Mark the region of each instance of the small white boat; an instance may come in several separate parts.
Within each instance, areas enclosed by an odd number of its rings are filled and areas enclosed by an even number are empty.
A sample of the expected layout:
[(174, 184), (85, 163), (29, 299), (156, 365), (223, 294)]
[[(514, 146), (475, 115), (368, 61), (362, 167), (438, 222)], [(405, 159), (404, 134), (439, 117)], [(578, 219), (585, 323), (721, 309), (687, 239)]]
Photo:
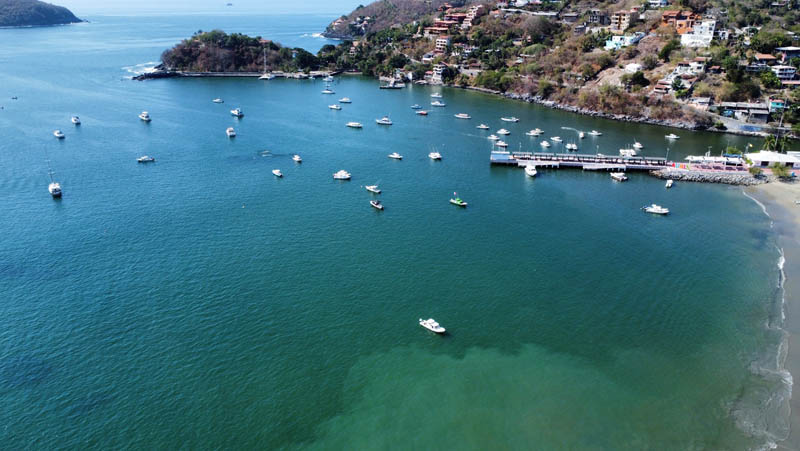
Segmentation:
[(388, 116), (384, 116), (383, 118), (375, 120), (377, 124), (382, 125), (392, 125), (393, 123)]
[(335, 94), (335, 91), (334, 91), (328, 87), (325, 88), (327, 89), (322, 90), (321, 93), (326, 95)]
[(667, 208), (660, 206), (656, 204), (651, 204), (651, 205), (643, 207), (642, 208), (645, 212), (655, 214), (661, 215), (665, 215), (669, 214), (669, 210)]
[(144, 111), (138, 116), (142, 121), (149, 122), (151, 121), (151, 118), (148, 112), (147, 111)]
[(544, 132), (539, 129), (537, 128), (538, 129), (531, 130), (527, 132), (526, 131), (526, 135), (535, 137), (538, 136), (539, 136)]
[(638, 150), (643, 148), (644, 146), (642, 144), (637, 141), (632, 144), (632, 146), (633, 148)]
[(552, 145), (547, 141), (542, 141), (539, 145), (545, 148), (548, 148)]
[(282, 172), (278, 169), (275, 169), (271, 171), (273, 175), (274, 175), (279, 178), (283, 177), (283, 176)]
[(214, 103), (220, 104), (225, 102), (224, 101), (224, 100), (220, 98), (216, 98), (211, 101)]
[(432, 98), (441, 99), (442, 97), (443, 96), (439, 93), (433, 93), (429, 96)]
[(428, 115), (428, 111), (424, 110), (420, 110), (416, 111), (416, 113), (417, 115), (426, 116)]
[(226, 135), (230, 138), (232, 138), (236, 136), (236, 133), (233, 127), (230, 127), (226, 129)]
[(490, 127), (488, 125), (484, 124), (479, 124), (479, 125), (475, 127), (482, 130), (488, 130)]
[(664, 136), (666, 137), (664, 138), (669, 139), (679, 139), (681, 138), (677, 135), (673, 133), (669, 134)]
[(58, 139), (63, 139), (65, 138), (65, 134), (60, 130), (55, 130), (53, 133), (54, 137), (55, 137)]
[(146, 163), (155, 162), (155, 159), (156, 158), (145, 155), (138, 158), (137, 157), (137, 162), (140, 163)]
[(671, 179), (668, 179), (665, 186), (668, 189), (672, 187), (674, 183), (675, 182)]
[(331, 104), (333, 105), (329, 105), (328, 108), (334, 110), (342, 110), (342, 107), (336, 104)]
[(562, 140), (560, 137), (556, 136), (550, 138), (551, 141), (559, 143), (563, 141)]
[(624, 149), (626, 148), (624, 148), (619, 150), (619, 152), (620, 156), (625, 157), (633, 157), (637, 156), (638, 153), (635, 149), (631, 148)]
[(381, 191), (378, 187), (378, 185), (367, 185), (369, 186), (365, 186), (365, 189), (370, 192), (375, 194), (379, 194), (382, 192)]
[(344, 97), (340, 99), (339, 100), (340, 103), (348, 104), (352, 103), (351, 99), (347, 97)]
[(566, 149), (572, 151), (577, 151), (578, 149), (578, 148), (577, 144), (573, 143), (569, 143), (565, 145)]
[(471, 117), (469, 114), (463, 113), (457, 113), (459, 114), (455, 114), (454, 116), (459, 119), (471, 119)]
[(501, 140), (499, 140), (494, 143), (494, 144), (499, 147), (504, 147), (502, 148), (508, 147), (508, 144), (505, 142)]
[(417, 110), (422, 109), (422, 106), (418, 104), (415, 104), (411, 106), (411, 109)]
[(371, 200), (370, 203), (371, 206), (379, 210), (383, 210), (384, 208), (384, 207), (379, 200), (375, 199), (377, 200)]
[(271, 80), (277, 77), (271, 73), (266, 73), (266, 72), (259, 76), (259, 80)]
[(431, 318), (426, 320), (419, 318), (419, 324), (423, 327), (429, 330), (438, 334), (442, 334), (446, 332), (446, 329), (441, 326), (438, 322)]
[(525, 174), (530, 177), (534, 177), (537, 175), (537, 171), (535, 167), (535, 166), (530, 165), (532, 166), (526, 166), (524, 170), (525, 170)]
[(500, 139), (499, 137), (493, 134), (491, 134), (486, 138), (492, 141), (496, 141)]
[(230, 112), (232, 116), (239, 118), (243, 117), (244, 115), (241, 109), (242, 108), (236, 108), (230, 111)]
[(580, 139), (584, 139), (585, 138), (585, 134), (582, 130), (580, 133), (579, 131), (579, 137)]
[(458, 197), (457, 193), (453, 192), (455, 197), (450, 199), (450, 203), (456, 205), (460, 207), (466, 207), (468, 204), (459, 197)]
[(507, 122), (515, 122), (513, 123), (519, 122), (519, 119), (515, 117), (501, 117), (501, 120)]
[(48, 190), (52, 197), (56, 198), (60, 198), (62, 195), (62, 190), (60, 185), (58, 182), (52, 181), (48, 186)]
[(292, 160), (298, 163), (300, 163), (302, 162), (302, 158), (298, 154), (294, 154), (296, 155), (293, 155)]
[(438, 107), (445, 107), (446, 105), (446, 104), (440, 101), (433, 101), (435, 102), (431, 102), (431, 106)]
[(399, 153), (395, 152), (392, 153), (387, 156), (392, 159), (402, 160), (400, 159), (404, 158)]
[(503, 128), (502, 128), (496, 132), (497, 134), (502, 135), (510, 135), (510, 131), (507, 130)]
[(361, 123), (357, 122), (348, 122), (346, 125), (347, 127), (352, 128), (357, 128), (359, 129), (363, 127), (363, 126)]
[(602, 136), (602, 133), (598, 131), (594, 130), (593, 130), (589, 132), (589, 135), (594, 136)]
[(428, 153), (429, 158), (430, 158), (433, 160), (441, 160), (442, 157), (440, 153), (435, 151)]
[(350, 180), (351, 178), (351, 174), (345, 170), (341, 170), (333, 174), (333, 178), (337, 180)]
[(611, 178), (616, 181), (623, 182), (629, 179), (626, 177), (625, 173), (619, 172), (613, 172), (615, 173), (610, 173)]
[(71, 118), (71, 122), (75, 125), (80, 125), (81, 123), (81, 121), (79, 117), (77, 116), (72, 116)]

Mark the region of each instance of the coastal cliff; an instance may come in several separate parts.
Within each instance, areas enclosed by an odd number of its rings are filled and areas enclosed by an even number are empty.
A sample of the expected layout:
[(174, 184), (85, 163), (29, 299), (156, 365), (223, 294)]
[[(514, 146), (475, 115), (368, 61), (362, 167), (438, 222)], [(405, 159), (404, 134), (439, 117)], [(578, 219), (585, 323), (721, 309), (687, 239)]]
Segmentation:
[(83, 21), (66, 8), (35, 0), (0, 0), (0, 27), (46, 26), (78, 23)]

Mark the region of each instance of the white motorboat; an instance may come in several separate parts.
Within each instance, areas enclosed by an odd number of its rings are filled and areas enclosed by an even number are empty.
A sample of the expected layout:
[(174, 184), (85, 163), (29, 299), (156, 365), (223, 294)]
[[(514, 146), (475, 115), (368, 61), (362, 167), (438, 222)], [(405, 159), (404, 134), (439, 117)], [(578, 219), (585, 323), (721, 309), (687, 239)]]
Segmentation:
[(655, 214), (661, 215), (665, 215), (669, 214), (669, 210), (666, 208), (656, 204), (651, 204), (651, 205), (643, 207), (642, 208), (645, 212)]
[(454, 116), (459, 119), (471, 119), (471, 117), (469, 114), (463, 113), (457, 113), (459, 114), (455, 114)]
[(640, 143), (637, 141), (635, 141), (632, 145), (633, 148), (638, 150), (643, 148), (644, 146)]
[(443, 102), (439, 101), (433, 101), (435, 102), (431, 102), (431, 106), (438, 107), (444, 107), (447, 105)]
[(370, 192), (375, 194), (379, 194), (382, 192), (381, 191), (378, 187), (378, 185), (367, 185), (369, 186), (365, 186), (365, 189)]
[(519, 122), (519, 119), (515, 117), (501, 117), (501, 120), (507, 122), (515, 122), (513, 123)]
[(484, 124), (479, 124), (479, 125), (475, 127), (482, 130), (488, 130), (490, 127), (488, 125)]
[(417, 110), (422, 109), (422, 106), (418, 104), (415, 104), (411, 106), (411, 109)]
[(552, 145), (549, 142), (545, 140), (540, 143), (540, 147), (541, 146), (545, 148), (548, 148)]
[(420, 110), (416, 111), (416, 113), (417, 115), (426, 116), (428, 115), (428, 111), (424, 110)]
[(226, 135), (230, 138), (232, 138), (236, 136), (236, 133), (233, 127), (230, 127), (226, 129)]
[(581, 139), (585, 138), (585, 132), (581, 131), (579, 133), (579, 138)]
[(211, 101), (214, 103), (220, 104), (224, 103), (224, 100), (220, 98), (216, 98)]
[(321, 93), (326, 95), (335, 94), (335, 91), (332, 90), (328, 88), (327, 88), (323, 90), (322, 89)]
[(274, 175), (279, 178), (283, 177), (283, 176), (282, 172), (278, 169), (275, 169), (271, 171), (273, 175)]
[(435, 151), (428, 153), (429, 158), (430, 158), (433, 160), (441, 160), (442, 157), (440, 153)]
[(300, 163), (302, 162), (302, 158), (298, 154), (294, 154), (296, 155), (293, 155), (292, 160), (298, 163)]
[(244, 115), (241, 109), (242, 108), (236, 108), (230, 111), (230, 112), (232, 116), (239, 118), (243, 117)]
[(594, 136), (602, 136), (602, 133), (598, 131), (594, 130), (593, 130), (589, 132), (589, 135)]
[(357, 122), (348, 122), (346, 125), (347, 127), (352, 128), (357, 128), (359, 129), (363, 127), (363, 126), (361, 123)]
[(539, 136), (544, 132), (538, 129), (534, 129), (527, 132), (526, 131), (526, 135), (535, 137), (538, 136)]
[(345, 170), (341, 170), (333, 174), (333, 178), (337, 180), (350, 180), (351, 178), (351, 174)]
[(431, 318), (424, 320), (420, 318), (418, 323), (423, 327), (429, 330), (438, 334), (442, 334), (446, 332), (446, 329), (441, 326), (438, 322)]
[(578, 149), (578, 148), (577, 144), (573, 143), (567, 143), (565, 146), (567, 150), (573, 151), (577, 151)]
[(666, 139), (671, 139), (675, 140), (676, 139), (680, 139), (680, 136), (677, 135), (673, 133), (666, 135), (665, 136)]
[(342, 107), (337, 104), (332, 104), (328, 106), (329, 109), (336, 110), (342, 110)]
[(79, 117), (77, 116), (72, 116), (71, 118), (71, 122), (75, 125), (80, 125), (81, 123), (81, 121)]
[(340, 103), (348, 104), (352, 103), (351, 99), (347, 97), (344, 97), (340, 99), (339, 100)]
[(493, 134), (491, 134), (486, 138), (492, 141), (496, 141), (500, 139), (499, 137)]
[(258, 78), (261, 80), (271, 80), (277, 77), (271, 73), (264, 73)]
[(494, 143), (494, 144), (499, 147), (506, 148), (504, 147), (508, 147), (508, 144), (505, 142), (501, 140), (499, 140)]
[(370, 205), (375, 208), (379, 210), (383, 210), (384, 208), (385, 207), (381, 204), (380, 200), (375, 199), (370, 201)]
[(510, 135), (511, 132), (503, 128), (502, 128), (496, 132), (497, 134), (502, 135)]
[(382, 125), (392, 125), (393, 123), (388, 116), (384, 116), (383, 118), (375, 120), (377, 124)]
[(150, 156), (144, 155), (145, 156), (138, 157), (137, 160), (138, 163), (146, 163), (155, 162), (155, 158)]
[(144, 111), (138, 116), (142, 121), (149, 122), (151, 121), (151, 118), (148, 112), (147, 111)]
[(466, 207), (468, 204), (459, 197), (458, 197), (457, 193), (453, 192), (455, 197), (450, 199), (450, 203), (460, 207)]
[(402, 160), (400, 159), (404, 158), (399, 153), (395, 152), (392, 153), (387, 156), (392, 159)]
[(552, 137), (549, 139), (554, 142), (559, 143), (563, 141), (560, 137), (556, 136)]
[(625, 157), (633, 157), (637, 156), (638, 153), (635, 149), (631, 148), (624, 148), (619, 150), (619, 152), (620, 156)]
[(432, 98), (441, 99), (442, 97), (443, 96), (439, 93), (433, 93), (429, 96)]
[(629, 179), (627, 177), (624, 172), (612, 172), (614, 173), (610, 173), (611, 178), (616, 181), (623, 182)]
[(55, 137), (58, 139), (63, 139), (65, 138), (65, 134), (60, 130), (55, 130), (53, 133), (54, 137)]
[(668, 189), (672, 187), (674, 183), (675, 182), (671, 179), (668, 179), (665, 186)]
[(537, 171), (535, 167), (535, 166), (530, 165), (532, 166), (526, 166), (524, 170), (525, 170), (525, 174), (530, 177), (534, 177), (537, 175)]

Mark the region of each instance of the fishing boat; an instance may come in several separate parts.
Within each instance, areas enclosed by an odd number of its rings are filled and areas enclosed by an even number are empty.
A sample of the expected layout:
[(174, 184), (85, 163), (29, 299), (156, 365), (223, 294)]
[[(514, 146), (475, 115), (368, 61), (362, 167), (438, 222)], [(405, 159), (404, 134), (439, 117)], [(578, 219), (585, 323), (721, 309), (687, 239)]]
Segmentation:
[(346, 125), (347, 127), (352, 128), (357, 128), (359, 129), (363, 127), (363, 124), (362, 124), (358, 122), (348, 122)]
[(497, 141), (501, 139), (497, 136), (493, 134), (491, 134), (486, 138), (492, 141)]
[(146, 122), (150, 122), (151, 120), (151, 118), (148, 112), (147, 111), (142, 111), (138, 117), (143, 121)]
[(433, 160), (441, 160), (442, 157), (440, 153), (436, 151), (435, 151), (428, 153), (429, 158)]
[(65, 134), (60, 130), (55, 130), (53, 133), (54, 137), (58, 139), (63, 139), (65, 138)]
[(420, 318), (418, 323), (423, 327), (435, 333), (440, 334), (444, 334), (447, 330), (441, 326), (438, 322), (431, 318), (424, 320)]
[(502, 148), (508, 147), (508, 144), (505, 142), (501, 140), (498, 140), (497, 142), (496, 140), (494, 144), (499, 147), (504, 147)]
[(80, 125), (81, 123), (81, 121), (79, 117), (77, 116), (72, 116), (71, 118), (71, 122), (75, 125)]
[(660, 215), (665, 215), (669, 214), (669, 210), (666, 208), (656, 204), (650, 204), (652, 205), (642, 207), (643, 210), (647, 213), (655, 214)]
[(680, 136), (677, 135), (673, 133), (669, 134), (664, 136), (666, 137), (664, 138), (669, 139), (674, 139), (672, 140), (680, 139)]
[(443, 102), (439, 101), (433, 101), (435, 102), (431, 102), (431, 106), (438, 107), (444, 107), (447, 105)]
[(519, 122), (519, 119), (515, 117), (511, 116), (513, 117), (501, 117), (500, 119), (503, 121), (508, 122), (512, 122), (514, 123)]
[(532, 166), (526, 166), (524, 170), (525, 170), (525, 172), (526, 176), (533, 177), (534, 177), (537, 175), (537, 171), (535, 167), (535, 166), (530, 165)]
[(418, 110), (422, 109), (422, 106), (418, 104), (415, 104), (411, 106), (411, 109)]
[(283, 177), (283, 176), (282, 172), (278, 169), (275, 169), (271, 171), (273, 175), (274, 175), (279, 178)]
[(342, 110), (342, 107), (336, 104), (332, 104), (328, 106), (329, 109), (336, 110)]
[(370, 201), (370, 205), (375, 208), (379, 210), (383, 210), (384, 208), (385, 207), (381, 204), (380, 200), (375, 199)]
[(510, 135), (511, 132), (503, 128), (502, 128), (496, 132), (497, 134), (502, 135)]
[(442, 97), (443, 96), (439, 93), (433, 93), (429, 96), (432, 98), (441, 99)]
[(393, 123), (388, 116), (385, 116), (380, 119), (376, 119), (375, 122), (380, 125), (392, 125)]
[(344, 104), (348, 104), (352, 103), (351, 99), (347, 97), (342, 97), (344, 98), (339, 99), (339, 102)]
[(450, 203), (456, 205), (460, 207), (466, 207), (468, 204), (459, 197), (458, 197), (457, 193), (453, 192), (455, 197), (450, 199)]
[(422, 116), (426, 116), (428, 115), (428, 111), (424, 110), (420, 110), (416, 112), (416, 114)]
[(301, 163), (302, 161), (302, 159), (300, 155), (296, 154), (294, 156), (293, 154), (292, 160), (296, 162), (297, 163)]
[(224, 103), (224, 100), (220, 98), (216, 98), (211, 101), (214, 103), (220, 104)]
[(236, 108), (230, 111), (231, 115), (238, 118), (242, 118), (244, 115), (241, 109), (242, 108)]
[(469, 114), (463, 113), (457, 113), (459, 114), (455, 114), (454, 116), (459, 119), (471, 119), (471, 117)]
[(367, 185), (369, 186), (365, 186), (365, 189), (370, 192), (375, 194), (379, 194), (382, 192), (381, 191), (378, 187), (378, 185)]
[(631, 148), (622, 148), (624, 149), (619, 149), (619, 152), (620, 156), (625, 157), (633, 157), (637, 156), (638, 152), (635, 149)]
[(351, 178), (351, 174), (345, 170), (341, 170), (333, 174), (333, 178), (336, 180), (350, 180)]
[(611, 178), (616, 181), (623, 182), (628, 180), (627, 176), (622, 172), (612, 172), (614, 173), (610, 173)]
[(548, 148), (552, 145), (547, 141), (545, 140), (540, 143), (540, 146), (546, 148)]
[(668, 179), (665, 186), (668, 189), (672, 187), (674, 183), (675, 182), (671, 179)]
[(594, 130), (593, 130), (589, 132), (589, 135), (594, 136), (602, 136), (602, 133), (598, 131)]
[(143, 155), (145, 156), (138, 157), (137, 160), (138, 163), (146, 163), (155, 162), (155, 158), (147, 155)]
[(236, 133), (233, 127), (230, 127), (226, 129), (226, 135), (230, 138), (232, 138), (236, 136)]
[(563, 141), (560, 137), (556, 136), (552, 137), (549, 139), (554, 142), (559, 143)]
[(475, 127), (482, 130), (488, 130), (490, 127), (488, 125), (484, 124), (479, 124), (479, 125)]
[(394, 152), (388, 155), (388, 157), (392, 159), (401, 160), (402, 160), (403, 156), (396, 152)]

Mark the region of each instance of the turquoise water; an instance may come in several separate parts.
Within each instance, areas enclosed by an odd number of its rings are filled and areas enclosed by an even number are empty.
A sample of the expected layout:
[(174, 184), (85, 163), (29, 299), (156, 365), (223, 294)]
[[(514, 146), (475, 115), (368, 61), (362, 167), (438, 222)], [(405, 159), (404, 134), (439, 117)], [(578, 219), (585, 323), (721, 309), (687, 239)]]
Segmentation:
[[(737, 188), (680, 183), (668, 192), (661, 181), (636, 173), (624, 184), (612, 183), (607, 174), (543, 170), (536, 179), (526, 178), (520, 169), (490, 166), (487, 135), (474, 127), (480, 122), (510, 130), (510, 149), (539, 147), (522, 132), (537, 126), (570, 142), (569, 128), (604, 131), (604, 137), (581, 140), (582, 150), (612, 153), (637, 138), (650, 156), (666, 155), (665, 129), (586, 118), (474, 93), (444, 89), (446, 108), (416, 117), (408, 105), (430, 103), (430, 87), (381, 92), (373, 79), (338, 77), (334, 96), (321, 95), (322, 81), (186, 80), (130, 81), (131, 74), (157, 60), (161, 50), (200, 28), (247, 32), (314, 49), (327, 41), (310, 36), (331, 18), (161, 16), (157, 17), (94, 17), (89, 25), (0, 31), (0, 129), (4, 138), (0, 143), (0, 292), (4, 293), (0, 314), (0, 438), (7, 448), (422, 448), (434, 443), (448, 448), (748, 449), (785, 436), (783, 404), (788, 392), (777, 358), (782, 340), (778, 256), (767, 216)], [(669, 158), (749, 143), (745, 138), (680, 131)], [(46, 193), (48, 157), (66, 194), (59, 202)], [(450, 332), (444, 337), (431, 335), (416, 324), (419, 317), (436, 317)], [(363, 185), (380, 183), (385, 211), (371, 209)], [(656, 201), (674, 212), (669, 218), (644, 215), (638, 208)], [(341, 168), (354, 174), (351, 182), (334, 182), (330, 175)], [(354, 100), (337, 113), (326, 106), (344, 95)], [(448, 204), (454, 190), (471, 204), (466, 210)], [(379, 128), (373, 120), (388, 113), (396, 125)], [(444, 155), (439, 163), (426, 158), (433, 146)], [(155, 164), (138, 165), (136, 156), (154, 155)], [(236, 105), (245, 109), (241, 121), (227, 114)], [(154, 122), (145, 125), (135, 116), (149, 110)], [(503, 114), (522, 118), (518, 125), (498, 121)], [(451, 117), (462, 110), (474, 116), (470, 122)], [(68, 137), (59, 143), (50, 133), (62, 128)], [(231, 141), (223, 132), (234, 125), (239, 135)], [(363, 122), (363, 130), (346, 129), (350, 120)], [(68, 124), (72, 114), (81, 115), (83, 126)], [(386, 158), (393, 150), (405, 155), (401, 162)], [(290, 161), (294, 152), (304, 156), (302, 165)], [(284, 179), (269, 174), (279, 167)]]

